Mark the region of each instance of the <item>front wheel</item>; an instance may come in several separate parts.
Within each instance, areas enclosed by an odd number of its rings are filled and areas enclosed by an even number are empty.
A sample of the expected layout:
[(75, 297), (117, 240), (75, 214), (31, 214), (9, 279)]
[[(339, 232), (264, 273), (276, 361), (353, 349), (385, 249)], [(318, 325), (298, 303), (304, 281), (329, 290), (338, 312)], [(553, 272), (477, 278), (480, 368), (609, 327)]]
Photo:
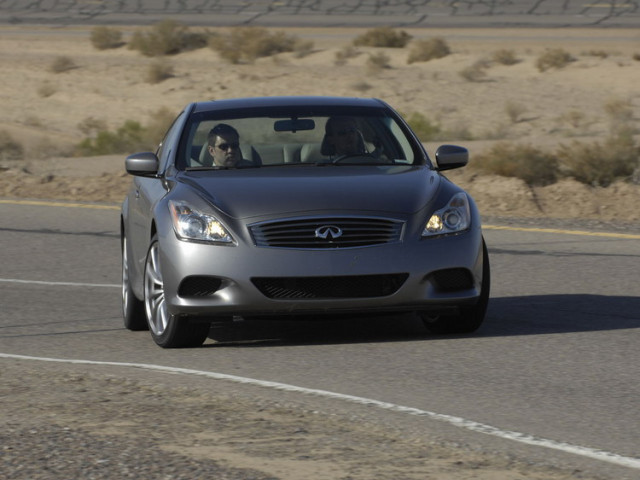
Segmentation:
[(426, 312), (421, 313), (420, 315), (425, 326), (430, 332), (438, 334), (456, 334), (471, 333), (477, 330), (483, 322), (485, 317), (489, 299), (490, 289), (490, 268), (488, 251), (485, 243), (483, 239), (483, 258), (482, 281), (480, 297), (477, 303), (472, 306), (464, 306), (459, 308), (459, 314), (454, 316), (442, 315), (430, 315)]
[(157, 344), (164, 348), (171, 348), (194, 347), (202, 345), (206, 339), (210, 328), (209, 323), (196, 323), (185, 317), (178, 317), (169, 313), (165, 299), (164, 285), (160, 262), (160, 245), (155, 235), (148, 250), (145, 266), (144, 293), (144, 302), (147, 321), (152, 337)]
[(122, 247), (122, 305), (123, 319), (125, 328), (134, 331), (146, 330), (148, 327), (145, 316), (144, 303), (136, 297), (131, 285), (130, 276), (130, 270), (128, 258), (128, 242), (125, 234), (123, 233), (121, 245)]

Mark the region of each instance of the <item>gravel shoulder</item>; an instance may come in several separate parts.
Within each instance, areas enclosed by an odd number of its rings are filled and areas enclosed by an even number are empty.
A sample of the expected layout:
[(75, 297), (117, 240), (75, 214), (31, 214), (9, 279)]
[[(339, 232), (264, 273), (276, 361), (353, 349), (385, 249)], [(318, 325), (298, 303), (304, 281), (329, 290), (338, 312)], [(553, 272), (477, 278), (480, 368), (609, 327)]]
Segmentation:
[(292, 403), (286, 400), (240, 393), (221, 381), (198, 381), (182, 384), (172, 376), (82, 365), (55, 364), (25, 360), (3, 359), (0, 386), (3, 408), (0, 416), (2, 477), (6, 479), (64, 479), (75, 478), (108, 479), (121, 478), (172, 479), (212, 478), (221, 479), (272, 479), (291, 480), (305, 478), (321, 480), (350, 479), (413, 480), (435, 478), (442, 480), (557, 480), (571, 478), (597, 478), (554, 467), (444, 443), (428, 431), (414, 432), (379, 423), (370, 419)]

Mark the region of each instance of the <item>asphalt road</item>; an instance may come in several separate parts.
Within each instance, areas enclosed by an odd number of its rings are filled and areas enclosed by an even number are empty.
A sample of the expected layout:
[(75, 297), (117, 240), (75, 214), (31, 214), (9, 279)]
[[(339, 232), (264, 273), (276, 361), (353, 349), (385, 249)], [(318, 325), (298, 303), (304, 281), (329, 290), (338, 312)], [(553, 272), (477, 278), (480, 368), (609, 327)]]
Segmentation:
[(36, 0), (0, 0), (0, 23), (73, 25), (78, 24), (128, 24), (137, 25), (154, 23), (169, 17), (189, 25), (223, 26), (236, 25), (341, 27), (346, 26), (369, 27), (383, 25), (402, 27), (540, 27), (593, 26), (634, 28), (640, 26), (640, 0), (634, 0), (536, 0), (395, 0), (391, 1), (365, 0), (142, 0), (135, 1)]
[[(640, 385), (637, 378), (640, 367), (640, 286), (637, 279), (640, 262), (640, 235), (612, 233), (599, 236), (535, 229), (485, 228), (493, 269), (493, 290), (487, 321), (475, 336), (439, 337), (426, 334), (417, 320), (410, 316), (344, 323), (239, 322), (212, 330), (215, 340), (208, 340), (203, 348), (187, 350), (162, 350), (155, 345), (147, 332), (129, 332), (122, 327), (119, 296), (120, 264), (117, 206), (102, 208), (36, 202), (35, 206), (7, 200), (0, 202), (0, 354), (156, 365), (218, 373), (353, 396), (453, 416), (536, 438), (615, 454), (631, 466), (556, 449), (542, 448), (440, 425), (428, 419), (406, 421), (414, 428), (443, 429), (441, 436), (472, 444), (500, 443), (495, 448), (516, 450), (537, 459), (557, 455), (563, 463), (613, 479), (640, 477)], [(327, 399), (337, 408), (346, 408), (341, 398)], [(304, 397), (304, 392), (289, 392), (291, 396)]]

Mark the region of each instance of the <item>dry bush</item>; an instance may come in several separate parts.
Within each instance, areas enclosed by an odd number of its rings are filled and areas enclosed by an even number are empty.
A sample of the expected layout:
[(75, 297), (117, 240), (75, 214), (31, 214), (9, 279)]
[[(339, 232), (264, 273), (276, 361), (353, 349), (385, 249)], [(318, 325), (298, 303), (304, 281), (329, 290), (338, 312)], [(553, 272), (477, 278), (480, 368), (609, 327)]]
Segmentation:
[(566, 112), (559, 117), (559, 121), (569, 123), (571, 127), (575, 129), (583, 127), (587, 124), (587, 118), (584, 112), (577, 110), (573, 110)]
[(587, 52), (587, 55), (596, 57), (601, 58), (603, 59), (608, 57), (608, 53), (606, 51), (602, 50), (589, 50), (591, 51)]
[(91, 42), (94, 47), (99, 50), (113, 49), (121, 47), (124, 43), (122, 40), (122, 32), (119, 30), (114, 28), (103, 26), (99, 26), (92, 29), (90, 37)]
[(558, 177), (558, 162), (554, 156), (530, 145), (519, 145), (502, 142), (495, 145), (486, 153), (476, 156), (475, 167), (485, 173), (509, 177), (519, 178), (529, 185), (548, 185), (556, 182)]
[(145, 56), (157, 56), (178, 54), (183, 51), (193, 50), (205, 47), (208, 43), (210, 34), (204, 33), (197, 33), (191, 32), (187, 26), (173, 20), (164, 20), (154, 25), (150, 30), (146, 31), (139, 30), (135, 31), (129, 43), (129, 49), (133, 50), (137, 50)]
[(444, 39), (437, 37), (435, 38), (420, 40), (413, 43), (408, 56), (407, 63), (422, 62), (442, 58), (450, 54), (451, 52), (450, 48)]
[(87, 117), (77, 124), (77, 128), (85, 135), (90, 136), (102, 130), (107, 130), (107, 122), (103, 119), (97, 119), (94, 117), (90, 116)]
[(572, 177), (585, 184), (597, 186), (607, 186), (618, 179), (629, 179), (639, 165), (640, 147), (636, 145), (631, 135), (618, 135), (609, 137), (603, 142), (582, 143), (575, 141), (569, 145), (562, 145), (558, 148), (557, 155), (563, 174)]
[(541, 73), (552, 68), (559, 69), (564, 67), (575, 60), (568, 52), (561, 48), (557, 48), (553, 49), (548, 49), (536, 59), (536, 66)]
[(166, 108), (161, 108), (149, 115), (149, 123), (145, 126), (138, 121), (130, 120), (126, 121), (114, 131), (101, 130), (81, 141), (75, 148), (75, 154), (80, 156), (103, 155), (121, 153), (130, 153), (138, 151), (154, 151), (175, 118), (174, 114)]
[(49, 71), (53, 73), (62, 73), (77, 68), (77, 66), (71, 58), (67, 56), (57, 56), (49, 66)]
[(209, 46), (219, 54), (224, 59), (234, 64), (245, 62), (250, 63), (258, 58), (271, 56), (283, 52), (292, 52), (300, 41), (294, 36), (289, 36), (282, 32), (271, 33), (268, 29), (261, 27), (234, 27), (228, 34), (212, 36), (209, 41)]
[(482, 61), (476, 61), (473, 65), (466, 67), (457, 73), (464, 79), (470, 82), (478, 82), (486, 80), (487, 75), (486, 71), (487, 67), (486, 62)]
[(382, 47), (393, 48), (404, 48), (413, 37), (404, 31), (397, 31), (392, 28), (387, 26), (370, 29), (363, 34), (355, 38), (352, 43), (356, 46)]
[(632, 55), (632, 59), (636, 61), (640, 61), (640, 53), (635, 53)]
[(46, 81), (40, 85), (37, 90), (38, 95), (43, 98), (47, 98), (53, 95), (58, 91), (57, 87), (50, 83)]
[(313, 41), (309, 40), (304, 40), (296, 39), (293, 49), (294, 54), (295, 58), (302, 58), (311, 54), (314, 50), (315, 45)]
[(414, 111), (412, 114), (407, 116), (403, 115), (409, 125), (418, 138), (423, 142), (433, 141), (438, 139), (441, 132), (441, 127), (437, 124), (432, 122), (422, 114)]
[(518, 123), (521, 119), (521, 117), (527, 110), (525, 106), (519, 103), (512, 101), (508, 101), (505, 105), (505, 112), (513, 124), (514, 123)]
[(368, 73), (373, 74), (380, 73), (382, 70), (391, 68), (390, 63), (390, 57), (382, 52), (377, 53), (369, 55), (366, 64), (367, 69)]
[(3, 130), (0, 130), (0, 160), (4, 161), (7, 160), (20, 160), (24, 158), (24, 147), (19, 143), (7, 132)]
[(513, 65), (519, 63), (519, 61), (514, 51), (507, 49), (501, 49), (494, 52), (491, 57), (492, 61), (499, 64), (508, 66)]
[(150, 64), (147, 69), (145, 77), (146, 82), (152, 84), (157, 84), (174, 76), (174, 69), (172, 65), (166, 62), (158, 61)]
[(612, 134), (618, 134), (626, 132), (629, 133), (635, 133), (635, 129), (633, 123), (634, 120), (633, 115), (633, 110), (627, 101), (620, 99), (610, 99), (604, 106), (605, 113), (609, 116), (610, 122), (610, 127)]
[(368, 91), (374, 87), (365, 81), (360, 81), (351, 85), (351, 88), (359, 92), (364, 92)]
[(334, 64), (337, 65), (343, 65), (347, 63), (347, 60), (356, 57), (361, 53), (351, 45), (347, 45), (339, 50), (335, 53), (335, 57)]

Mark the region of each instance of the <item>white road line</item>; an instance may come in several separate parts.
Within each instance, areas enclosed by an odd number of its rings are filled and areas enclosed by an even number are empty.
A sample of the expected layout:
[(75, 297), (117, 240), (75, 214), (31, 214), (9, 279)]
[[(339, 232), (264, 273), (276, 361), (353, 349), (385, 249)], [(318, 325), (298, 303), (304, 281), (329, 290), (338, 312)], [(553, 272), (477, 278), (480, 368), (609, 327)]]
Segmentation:
[(10, 279), (0, 278), (0, 282), (9, 283), (32, 284), (52, 286), (62, 286), (85, 287), (90, 287), (113, 288), (121, 288), (121, 285), (111, 284), (94, 284), (88, 283), (66, 282), (56, 282), (42, 281), (30, 280)]
[(272, 389), (346, 401), (352, 403), (376, 407), (389, 411), (416, 416), (422, 416), (447, 423), (457, 427), (472, 431), (490, 435), (517, 442), (556, 450), (631, 468), (640, 470), (640, 459), (595, 449), (537, 437), (528, 434), (505, 430), (485, 424), (462, 418), (394, 404), (366, 398), (342, 394), (334, 392), (307, 388), (275, 382), (266, 381), (213, 372), (149, 364), (52, 358), (7, 354), (0, 352), (0, 358), (4, 358), (75, 364), (128, 367), (172, 373), (199, 376), (238, 383), (258, 386)]

